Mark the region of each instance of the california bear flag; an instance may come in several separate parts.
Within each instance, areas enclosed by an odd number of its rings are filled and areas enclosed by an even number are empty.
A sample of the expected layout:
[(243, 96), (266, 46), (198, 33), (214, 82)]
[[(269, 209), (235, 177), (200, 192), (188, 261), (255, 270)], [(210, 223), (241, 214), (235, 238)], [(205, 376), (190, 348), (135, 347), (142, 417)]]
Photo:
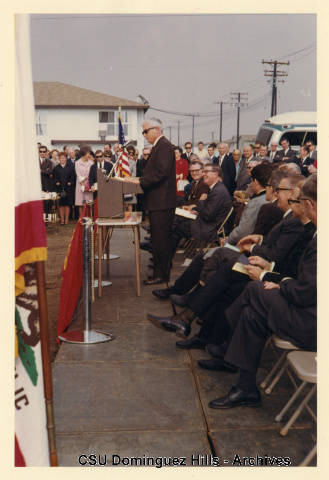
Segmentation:
[(15, 288), (16, 302), (15, 315), (16, 337), (15, 382), (15, 466), (49, 466), (49, 457), (43, 382), (40, 335), (35, 267), (35, 262), (46, 260), (46, 238), (41, 197), (41, 188), (34, 117), (34, 107), (31, 70), (29, 15), (16, 15), (16, 63), (15, 106), (15, 272)]

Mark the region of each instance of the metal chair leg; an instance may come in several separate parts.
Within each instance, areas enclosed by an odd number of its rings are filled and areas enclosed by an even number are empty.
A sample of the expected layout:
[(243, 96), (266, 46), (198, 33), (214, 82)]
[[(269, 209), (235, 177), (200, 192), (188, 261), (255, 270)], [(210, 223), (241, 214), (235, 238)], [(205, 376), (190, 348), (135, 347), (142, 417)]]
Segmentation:
[(298, 466), (308, 466), (309, 464), (315, 456), (317, 452), (317, 444), (315, 444), (311, 451), (310, 451), (304, 459)]
[(316, 385), (315, 383), (310, 391), (303, 400), (292, 416), (286, 424), (280, 431), (281, 436), (285, 436), (288, 432), (290, 428), (295, 421), (297, 419), (304, 407), (308, 402), (311, 398), (316, 390)]
[(284, 415), (302, 391), (307, 383), (308, 382), (304, 382), (302, 383), (301, 383), (297, 390), (296, 390), (292, 396), (283, 408), (275, 418), (276, 423), (277, 422), (280, 422), (282, 419)]

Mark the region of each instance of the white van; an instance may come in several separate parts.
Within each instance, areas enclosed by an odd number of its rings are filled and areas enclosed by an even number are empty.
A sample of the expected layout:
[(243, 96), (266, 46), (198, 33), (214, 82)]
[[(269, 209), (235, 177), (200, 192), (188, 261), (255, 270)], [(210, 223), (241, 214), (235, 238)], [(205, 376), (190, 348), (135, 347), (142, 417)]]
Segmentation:
[(317, 143), (317, 125), (316, 112), (308, 111), (297, 111), (295, 112), (289, 112), (277, 115), (266, 119), (259, 129), (256, 140), (268, 146), (273, 142), (279, 144), (282, 137), (287, 138), (290, 143), (291, 148), (298, 150), (300, 145), (304, 144), (306, 141), (313, 140), (316, 145)]

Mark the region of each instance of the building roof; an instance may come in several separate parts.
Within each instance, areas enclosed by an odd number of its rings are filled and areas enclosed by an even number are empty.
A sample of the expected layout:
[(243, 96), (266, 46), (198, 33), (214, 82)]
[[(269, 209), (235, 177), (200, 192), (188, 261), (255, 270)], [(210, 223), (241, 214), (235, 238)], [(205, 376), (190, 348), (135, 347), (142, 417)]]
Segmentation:
[(148, 105), (98, 92), (59, 82), (33, 82), (34, 90), (35, 107), (38, 108), (68, 108), (72, 107), (81, 108), (107, 108), (116, 107), (144, 109), (145, 111), (148, 109)]

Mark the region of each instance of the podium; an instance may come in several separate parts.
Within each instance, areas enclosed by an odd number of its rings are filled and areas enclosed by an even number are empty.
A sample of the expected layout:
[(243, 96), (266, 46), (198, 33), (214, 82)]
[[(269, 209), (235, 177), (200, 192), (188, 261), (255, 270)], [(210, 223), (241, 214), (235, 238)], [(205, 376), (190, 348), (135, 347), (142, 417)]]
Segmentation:
[(144, 193), (140, 185), (125, 182), (121, 179), (105, 177), (103, 173), (98, 168), (97, 173), (98, 201), (98, 218), (124, 218), (124, 195), (129, 194)]
[(140, 277), (141, 264), (139, 244), (140, 234), (139, 230), (142, 220), (142, 215), (140, 212), (124, 213), (124, 195), (129, 194), (142, 193), (143, 191), (140, 185), (129, 183), (117, 178), (107, 178), (98, 168), (97, 173), (98, 205), (98, 219), (95, 221), (98, 228), (98, 297), (102, 297), (102, 259), (104, 251), (107, 251), (107, 274), (109, 278), (110, 243), (112, 232), (114, 228), (124, 228), (128, 227), (132, 228), (134, 237), (136, 277), (136, 291), (138, 297), (141, 293)]

